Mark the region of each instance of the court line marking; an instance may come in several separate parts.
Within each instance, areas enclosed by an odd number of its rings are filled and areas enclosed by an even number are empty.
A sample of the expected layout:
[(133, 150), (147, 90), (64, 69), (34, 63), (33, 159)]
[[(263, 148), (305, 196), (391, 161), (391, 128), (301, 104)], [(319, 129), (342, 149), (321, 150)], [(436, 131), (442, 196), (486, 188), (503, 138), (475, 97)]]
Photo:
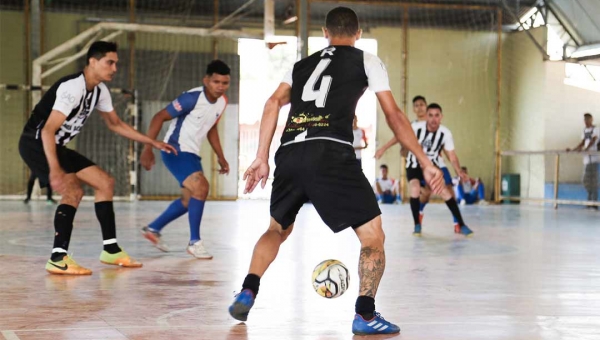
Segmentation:
[[(70, 328), (48, 328), (30, 329), (8, 330), (1, 331), (0, 334), (7, 334), (11, 337), (15, 332), (22, 333), (61, 331), (95, 330), (104, 330), (108, 329), (115, 330), (142, 329), (160, 329), (162, 326), (156, 326), (112, 326), (92, 327)], [(497, 321), (480, 321), (460, 322), (452, 321), (430, 322), (425, 321), (421, 322), (415, 321), (417, 322), (406, 322), (402, 325), (455, 325), (459, 324), (472, 325), (497, 325)], [(173, 326), (171, 325), (165, 328), (172, 329), (220, 329), (224, 327), (230, 327), (244, 323), (233, 319), (231, 324), (217, 324), (211, 323), (211, 324), (187, 325)], [(530, 321), (514, 321), (509, 324), (530, 324)], [(16, 340), (19, 338), (11, 338)]]
[[(32, 329), (10, 330), (1, 331), (0, 334), (4, 335), (13, 336), (15, 337), (6, 340), (20, 340), (14, 332), (24, 333), (41, 332), (64, 331), (94, 330), (107, 330), (107, 329), (119, 331), (119, 330), (138, 329), (160, 329), (162, 326), (156, 326), (116, 326), (94, 327), (72, 328), (46, 328)], [(214, 329), (219, 329), (224, 326), (232, 326), (236, 324), (226, 325), (219, 325), (199, 324), (201, 325), (189, 326), (184, 325), (180, 326), (169, 326), (166, 328), (173, 329), (205, 329), (209, 328)]]
[(14, 331), (8, 330), (6, 331), (2, 331), (0, 332), (6, 340), (20, 340), (20, 338), (16, 335)]
[(168, 319), (179, 314), (182, 314), (187, 312), (196, 310), (203, 307), (199, 306), (195, 306), (197, 307), (192, 307), (190, 308), (173, 311), (162, 315), (157, 318), (156, 323), (161, 327), (171, 327), (168, 321)]

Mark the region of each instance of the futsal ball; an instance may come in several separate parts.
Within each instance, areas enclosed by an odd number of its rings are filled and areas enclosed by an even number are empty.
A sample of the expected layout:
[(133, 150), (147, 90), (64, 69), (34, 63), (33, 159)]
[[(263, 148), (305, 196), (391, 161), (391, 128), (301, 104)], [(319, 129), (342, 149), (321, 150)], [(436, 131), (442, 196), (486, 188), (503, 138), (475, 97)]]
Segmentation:
[(349, 288), (349, 271), (343, 263), (337, 260), (329, 259), (331, 260), (326, 260), (318, 264), (315, 268), (312, 275), (312, 281), (313, 287), (318, 294), (326, 298), (335, 298), (340, 296)]

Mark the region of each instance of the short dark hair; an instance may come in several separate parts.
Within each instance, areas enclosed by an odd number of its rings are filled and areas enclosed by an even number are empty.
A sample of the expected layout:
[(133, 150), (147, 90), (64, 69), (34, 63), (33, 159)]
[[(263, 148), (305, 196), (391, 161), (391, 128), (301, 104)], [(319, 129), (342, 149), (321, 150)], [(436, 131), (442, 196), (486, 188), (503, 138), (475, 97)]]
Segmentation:
[(221, 75), (230, 75), (230, 69), (228, 65), (224, 62), (220, 60), (216, 59), (218, 60), (214, 60), (207, 65), (206, 71), (206, 75), (210, 76), (215, 73)]
[(89, 59), (92, 58), (99, 60), (103, 58), (107, 53), (112, 52), (117, 52), (118, 45), (114, 42), (100, 41), (95, 41), (88, 49), (86, 61), (86, 65), (89, 65)]
[(358, 18), (356, 14), (352, 9), (345, 7), (336, 7), (328, 12), (326, 18), (325, 26), (329, 33), (333, 36), (343, 36), (350, 37), (356, 35), (359, 30), (359, 23)]
[(432, 103), (427, 106), (427, 110), (433, 109), (437, 109), (441, 111), (439, 112), (444, 112), (442, 111), (442, 107), (438, 104), (436, 103)]
[(413, 98), (412, 102), (414, 105), (417, 101), (421, 100), (427, 104), (427, 102), (425, 98), (426, 97), (420, 96), (422, 95), (418, 95)]
[(380, 164), (380, 169), (388, 169), (388, 166), (386, 164), (382, 164), (381, 166)]
[(586, 113), (585, 112), (584, 117), (588, 118), (586, 117), (593, 118), (591, 114), (590, 113)]

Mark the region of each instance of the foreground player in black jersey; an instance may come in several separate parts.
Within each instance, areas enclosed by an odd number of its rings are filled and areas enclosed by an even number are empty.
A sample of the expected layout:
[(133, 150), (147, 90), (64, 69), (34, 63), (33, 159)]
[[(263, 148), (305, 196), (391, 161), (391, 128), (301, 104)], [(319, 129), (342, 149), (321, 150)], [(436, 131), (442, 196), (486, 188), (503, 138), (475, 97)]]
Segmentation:
[(269, 227), (256, 244), (247, 277), (228, 312), (236, 319), (245, 321), (257, 295), (261, 278), (278, 253), (280, 246), (291, 233), (297, 213), (304, 203), (310, 200), (323, 220), (333, 232), (339, 232), (349, 227), (353, 228), (361, 243), (359, 263), (360, 287), (352, 329), (354, 334), (374, 334), (399, 333), (399, 326), (385, 320), (375, 310), (375, 297), (385, 266), (384, 237), (378, 205), (369, 183), (358, 164), (352, 144), (353, 137), (352, 124), (357, 103), (367, 87), (375, 92), (385, 114), (388, 123), (401, 143), (422, 162), (424, 177), (436, 193), (444, 187), (442, 173), (432, 163), (423, 152), (406, 117), (398, 107), (389, 88), (387, 72), (382, 62), (375, 56), (352, 47), (361, 34), (356, 14), (350, 8), (338, 7), (327, 13), (324, 35), (330, 41), (328, 47), (296, 63), (275, 92), (266, 103), (261, 124), (259, 145), (256, 159), (243, 176), (247, 180), (245, 192), (250, 192), (260, 183), (264, 189), (269, 173), (269, 148), (276, 126), (279, 108), (291, 102), (291, 108), (275, 159), (276, 167), (271, 198), (271, 221)]
[(22, 133), (19, 143), (19, 150), (22, 158), (39, 180), (41, 188), (50, 185), (63, 196), (56, 210), (54, 221), (55, 232), (54, 243), (51, 256), (46, 265), (46, 270), (52, 274), (71, 275), (90, 275), (92, 270), (79, 266), (67, 253), (75, 214), (83, 195), (82, 182), (95, 189), (95, 209), (98, 220), (101, 226), (104, 248), (100, 256), (100, 262), (127, 267), (141, 267), (142, 264), (134, 260), (117, 245), (115, 219), (113, 203), (114, 179), (107, 173), (84, 156), (64, 146), (79, 133), (91, 113), (96, 108), (110, 130), (129, 139), (150, 145), (164, 151), (175, 152), (174, 148), (169, 145), (150, 138), (138, 132), (119, 118), (113, 107), (109, 90), (103, 82), (111, 81), (117, 69), (117, 44), (109, 42), (99, 41), (92, 44), (87, 53), (86, 66), (83, 71), (60, 79), (47, 91), (36, 106)]

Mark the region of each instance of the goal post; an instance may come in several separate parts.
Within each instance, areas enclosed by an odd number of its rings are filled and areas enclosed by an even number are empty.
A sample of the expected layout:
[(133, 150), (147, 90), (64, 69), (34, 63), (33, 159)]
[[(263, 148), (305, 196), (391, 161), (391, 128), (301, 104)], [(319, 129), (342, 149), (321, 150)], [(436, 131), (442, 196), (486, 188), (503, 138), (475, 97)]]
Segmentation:
[[(59, 63), (46, 72), (42, 73), (42, 66), (55, 62), (55, 58), (88, 40), (87, 47), (100, 36), (104, 32), (117, 31), (111, 33), (99, 40), (109, 40), (124, 32), (137, 32), (185, 35), (203, 37), (230, 38), (231, 39), (246, 38), (263, 39), (263, 35), (234, 30), (229, 30), (189, 27), (151, 25), (131, 23), (101, 22), (75, 36), (35, 59), (32, 64), (32, 87), (41, 87), (43, 79), (59, 70), (61, 68), (83, 56), (87, 52), (87, 48), (82, 49), (77, 53), (71, 56), (65, 58), (59, 59)], [(40, 101), (41, 93), (32, 93), (32, 107)]]
[[(96, 40), (114, 40), (127, 48), (126, 33), (138, 34), (138, 40), (146, 43), (145, 47), (136, 46), (136, 89), (111, 90), (114, 105), (118, 115), (137, 130), (145, 131), (152, 115), (182, 92), (201, 85), (205, 65), (214, 57), (209, 51), (206, 38), (219, 39), (226, 52), (218, 56), (232, 67), (232, 83), (227, 95), (230, 100), (225, 118), (219, 126), (223, 146), (233, 171), (237, 172), (238, 148), (237, 144), (239, 61), (237, 54), (237, 38), (264, 39), (263, 31), (246, 32), (241, 30), (219, 29), (217, 24), (210, 28), (140, 24), (136, 23), (100, 22), (62, 43), (34, 60), (32, 64), (32, 79), (30, 88), (32, 108), (38, 103), (47, 84), (42, 85), (51, 76), (72, 68), (74, 63), (81, 65), (88, 48)], [(134, 201), (140, 197), (149, 199), (173, 196), (178, 186), (170, 182), (170, 176), (166, 176), (162, 164), (156, 161), (158, 169), (142, 173), (138, 160), (140, 145), (105, 131), (99, 115), (91, 115), (88, 128), (74, 141), (73, 146), (105, 169), (116, 178), (115, 199)], [(210, 196), (216, 199), (237, 197), (237, 175), (221, 179), (219, 183), (213, 182), (210, 189), (216, 191)], [(209, 151), (203, 142), (202, 156), (206, 174), (209, 178), (218, 166), (207, 155)], [(110, 85), (120, 88), (129, 86), (122, 78), (127, 77), (128, 72), (120, 72)], [(122, 69), (134, 67), (127, 53), (121, 56)], [(92, 194), (88, 189), (86, 195)]]

